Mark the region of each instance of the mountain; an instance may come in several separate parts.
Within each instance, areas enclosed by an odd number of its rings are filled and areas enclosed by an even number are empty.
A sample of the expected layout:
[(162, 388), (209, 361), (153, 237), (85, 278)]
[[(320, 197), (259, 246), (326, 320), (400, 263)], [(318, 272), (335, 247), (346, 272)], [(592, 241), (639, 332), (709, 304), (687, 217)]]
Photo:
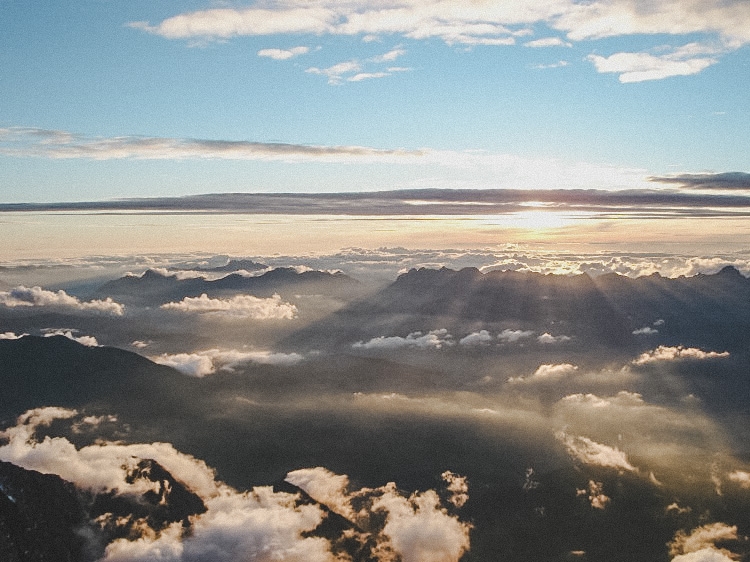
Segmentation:
[(179, 401), (187, 398), (195, 381), (168, 367), (156, 364), (137, 354), (113, 347), (87, 347), (62, 336), (45, 337), (25, 336), (15, 340), (0, 340), (0, 386), (3, 398), (0, 402), (0, 419), (14, 417), (31, 408), (50, 405), (69, 407), (79, 407), (91, 403), (103, 403), (115, 407), (117, 411), (134, 411), (158, 408), (165, 413), (178, 406)]
[(110, 297), (119, 303), (141, 306), (156, 306), (170, 302), (179, 301), (186, 297), (197, 297), (204, 294), (214, 298), (231, 296), (237, 294), (248, 294), (260, 297), (269, 297), (276, 293), (286, 297), (296, 294), (319, 294), (336, 297), (347, 298), (358, 292), (360, 286), (359, 282), (340, 272), (332, 273), (313, 270), (300, 272), (292, 268), (277, 268), (256, 277), (233, 273), (216, 280), (208, 280), (202, 277), (182, 279), (177, 275), (166, 275), (153, 270), (148, 270), (140, 276), (129, 275), (107, 282), (96, 290), (90, 297), (100, 299)]
[(686, 344), (693, 342), (724, 347), (738, 347), (750, 336), (750, 281), (731, 266), (715, 274), (667, 279), (657, 274), (635, 278), (612, 274), (594, 277), (585, 274), (569, 276), (528, 272), (498, 271), (483, 273), (476, 269), (414, 269), (399, 276), (396, 281), (371, 297), (345, 307), (319, 325), (314, 326), (297, 335), (323, 333), (340, 342), (350, 342), (385, 335), (405, 335), (411, 331), (445, 328), (468, 331), (480, 328), (499, 331), (506, 328), (567, 335), (580, 344), (595, 343), (615, 347), (635, 345), (649, 335), (659, 333), (661, 343)]
[[(201, 498), (176, 479), (158, 463), (151, 459), (141, 459), (126, 477), (128, 483), (144, 480), (158, 485), (158, 491), (150, 490), (139, 496), (120, 494), (115, 491), (94, 494), (76, 487), (58, 476), (25, 469), (0, 460), (0, 559), (7, 562), (80, 562), (98, 559), (103, 553), (103, 546), (118, 538), (136, 539), (146, 532), (161, 531), (172, 523), (180, 522), (187, 530), (190, 526), (190, 517), (204, 513), (206, 508)], [(144, 531), (145, 523), (152, 531)]]
[(242, 270), (247, 271), (257, 271), (267, 269), (268, 266), (251, 260), (243, 259), (236, 260), (231, 258), (228, 263), (222, 266), (210, 267), (202, 267), (194, 268), (195, 271), (210, 272), (233, 272)]
[(81, 499), (73, 485), (56, 476), (23, 469), (12, 464), (0, 461), (0, 560), (7, 562), (35, 562), (50, 561), (71, 562), (83, 559), (86, 544), (83, 535), (79, 531), (88, 521)]

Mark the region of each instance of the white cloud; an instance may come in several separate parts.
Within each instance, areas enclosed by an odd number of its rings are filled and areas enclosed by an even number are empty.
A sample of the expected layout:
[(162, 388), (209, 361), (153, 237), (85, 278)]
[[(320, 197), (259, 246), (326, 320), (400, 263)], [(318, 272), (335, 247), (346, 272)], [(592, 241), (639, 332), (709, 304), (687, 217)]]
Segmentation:
[(743, 471), (737, 470), (728, 474), (729, 480), (738, 484), (742, 488), (746, 489), (750, 489), (750, 473)]
[(542, 70), (546, 69), (561, 68), (568, 66), (570, 62), (563, 60), (561, 60), (555, 63), (545, 64), (540, 64), (533, 66), (533, 68)]
[(8, 442), (0, 447), (0, 460), (12, 463), (27, 469), (49, 474), (56, 474), (82, 488), (97, 491), (115, 490), (136, 492), (142, 484), (128, 484), (125, 480), (126, 470), (135, 464), (134, 458), (151, 458), (158, 462), (192, 489), (206, 498), (218, 493), (213, 473), (203, 462), (175, 450), (171, 445), (163, 443), (125, 445), (117, 443), (100, 443), (78, 449), (66, 439), (61, 437), (48, 437), (40, 441), (35, 437), (36, 429), (49, 425), (55, 419), (72, 419), (80, 417), (75, 410), (53, 407), (29, 410), (18, 418), (16, 425), (0, 432), (0, 438)]
[(502, 342), (507, 343), (513, 343), (517, 342), (522, 339), (528, 338), (534, 335), (534, 331), (522, 330), (517, 330), (505, 329), (498, 335), (498, 339)]
[(689, 533), (681, 530), (676, 533), (674, 539), (669, 543), (670, 555), (674, 557), (671, 562), (725, 562), (735, 560), (735, 556), (729, 551), (725, 549), (720, 549), (715, 546), (716, 542), (736, 541), (738, 537), (736, 526), (730, 526), (720, 521), (695, 528)]
[(400, 47), (397, 47), (381, 55), (376, 56), (369, 59), (370, 61), (375, 63), (392, 62), (398, 58), (406, 54), (406, 50)]
[(586, 437), (570, 435), (562, 431), (556, 433), (556, 438), (565, 446), (567, 451), (572, 458), (584, 464), (616, 469), (627, 471), (636, 471), (636, 469), (627, 459), (626, 454), (617, 448), (598, 443)]
[(578, 366), (566, 363), (564, 364), (541, 364), (532, 375), (525, 377), (510, 377), (507, 381), (512, 383), (523, 382), (552, 381), (557, 381), (575, 374), (578, 370)]
[(459, 344), (463, 346), (467, 346), (486, 345), (494, 340), (493, 336), (486, 330), (480, 330), (480, 331), (471, 333), (464, 337), (459, 340)]
[(588, 500), (592, 508), (603, 510), (607, 507), (611, 500), (612, 499), (603, 493), (603, 483), (592, 480), (589, 480), (587, 488), (581, 489), (577, 489), (577, 495), (586, 497)]
[(573, 339), (569, 336), (563, 335), (554, 336), (548, 333), (545, 333), (537, 337), (537, 341), (542, 344), (557, 344), (567, 342)]
[(573, 46), (571, 43), (563, 40), (558, 37), (547, 37), (534, 40), (524, 43), (524, 46), (535, 48), (550, 47), (555, 47), (560, 46), (569, 48)]
[(468, 491), (469, 489), (466, 477), (458, 475), (450, 471), (445, 471), (441, 476), (447, 484), (447, 490), (452, 493), (448, 501), (460, 509), (469, 499)]
[(210, 349), (204, 351), (193, 353), (163, 354), (149, 357), (154, 362), (172, 367), (189, 376), (202, 377), (215, 373), (220, 370), (231, 372), (245, 364), (252, 363), (287, 366), (296, 364), (303, 360), (303, 356), (296, 353), (279, 353), (263, 350), (246, 351)]
[(12, 340), (19, 339), (24, 336), (29, 334), (23, 334), (17, 335), (16, 333), (12, 332), (3, 332), (5, 333), (0, 333), (0, 340)]
[[(181, 523), (173, 524), (158, 534), (146, 533), (136, 540), (118, 539), (107, 545), (102, 562), (235, 562), (239, 560), (275, 560), (287, 562), (335, 562), (342, 559), (331, 552), (331, 542), (324, 538), (305, 536), (322, 522), (326, 514), (319, 505), (298, 503), (299, 495), (274, 491), (270, 486), (256, 487), (246, 492), (239, 492), (216, 480), (214, 471), (202, 461), (178, 451), (168, 443), (125, 444), (102, 441), (78, 449), (64, 437), (37, 437), (37, 430), (57, 419), (70, 419), (72, 424), (88, 423), (77, 411), (60, 408), (40, 408), (21, 415), (15, 425), (1, 432), (0, 459), (28, 469), (57, 475), (81, 488), (96, 492), (109, 491), (119, 494), (142, 494), (156, 484), (139, 479), (128, 483), (127, 472), (142, 459), (153, 459), (203, 499), (207, 512), (191, 517), (190, 533), (186, 533)], [(368, 531), (349, 536), (374, 548), (373, 554), (383, 561), (399, 559), (405, 562), (456, 562), (469, 547), (469, 525), (448, 514), (434, 489), (403, 496), (393, 482), (381, 487), (348, 492), (349, 478), (320, 468), (293, 471), (286, 477), (320, 502), (349, 517)], [(464, 487), (456, 483), (453, 491), (449, 482), (449, 492), (461, 494)], [(452, 482), (461, 482), (461, 477), (453, 475)], [(354, 498), (358, 509), (352, 507)]]
[(260, 57), (264, 57), (276, 60), (287, 60), (309, 52), (309, 48), (305, 46), (299, 46), (288, 49), (269, 48), (260, 50), (256, 53)]
[(646, 326), (632, 331), (633, 336), (634, 335), (653, 335), (659, 333), (659, 331), (649, 326)]
[(699, 551), (678, 555), (672, 558), (672, 562), (736, 562), (736, 558), (727, 554), (726, 551), (713, 548), (707, 548)]
[(369, 73), (359, 73), (347, 78), (347, 81), (352, 82), (357, 82), (365, 80), (382, 78), (390, 75), (390, 72), (373, 72)]
[(305, 72), (312, 74), (323, 75), (328, 76), (328, 84), (335, 85), (341, 84), (344, 74), (349, 74), (358, 73), (362, 68), (361, 63), (355, 60), (350, 60), (339, 63), (323, 69), (316, 67), (307, 68)]
[(96, 347), (99, 345), (97, 339), (93, 336), (84, 335), (78, 336), (73, 333), (78, 331), (74, 330), (52, 329), (54, 330), (45, 330), (44, 337), (62, 336), (88, 347)]
[(729, 352), (704, 351), (698, 348), (688, 348), (681, 346), (660, 346), (653, 350), (649, 351), (642, 354), (636, 359), (631, 362), (636, 365), (641, 365), (658, 362), (663, 362), (683, 360), (700, 360), (729, 357)]
[(103, 300), (81, 301), (76, 297), (68, 295), (64, 290), (49, 291), (37, 286), (32, 287), (18, 286), (8, 291), (0, 291), (0, 305), (13, 308), (20, 307), (44, 307), (69, 312), (79, 312), (120, 316), (124, 313), (124, 307), (110, 298)]
[(187, 313), (218, 314), (234, 317), (247, 318), (257, 320), (273, 320), (292, 319), (296, 317), (297, 309), (295, 305), (282, 301), (280, 296), (276, 294), (269, 298), (260, 298), (250, 295), (237, 295), (227, 299), (209, 298), (205, 293), (198, 297), (185, 297), (181, 302), (172, 302), (162, 305), (162, 309)]
[(636, 34), (662, 34), (683, 35), (698, 33), (720, 37), (722, 41), (733, 46), (750, 42), (750, 9), (743, 0), (691, 2), (668, 0), (647, 3), (622, 0), (583, 3), (572, 0), (497, 2), (466, 3), (460, 0), (407, 0), (389, 4), (375, 3), (370, 0), (355, 0), (348, 2), (329, 0), (311, 3), (300, 0), (271, 0), (248, 8), (219, 8), (182, 13), (153, 25), (147, 22), (131, 22), (131, 27), (172, 39), (225, 39), (242, 35), (305, 34), (358, 35), (368, 40), (385, 35), (398, 35), (414, 39), (440, 38), (448, 44), (487, 45), (509, 44), (518, 36), (529, 35), (532, 25), (544, 25), (567, 34), (567, 39), (575, 41)]
[(385, 492), (373, 502), (373, 511), (384, 510), (387, 514), (386, 524), (381, 534), (388, 539), (387, 546), (398, 555), (403, 562), (457, 562), (469, 548), (469, 534), (470, 526), (449, 515), (441, 508), (439, 497), (435, 491), (429, 490), (421, 494), (416, 492), (407, 499), (398, 493), (395, 484), (391, 483), (381, 489)]
[(353, 344), (352, 347), (366, 349), (379, 349), (384, 350), (406, 348), (433, 349), (440, 349), (445, 346), (450, 346), (454, 344), (454, 341), (446, 329), (433, 330), (424, 335), (422, 332), (415, 332), (409, 333), (406, 337), (394, 336), (380, 336), (372, 339), (367, 342), (360, 341)]
[(151, 360), (157, 363), (171, 367), (189, 376), (197, 377), (201, 377), (212, 374), (216, 371), (212, 360), (210, 356), (192, 353), (182, 353), (178, 354), (164, 354), (150, 357)]
[(349, 478), (345, 475), (338, 475), (322, 467), (295, 470), (287, 474), (285, 480), (302, 489), (317, 501), (323, 504), (336, 513), (345, 517), (353, 522), (356, 517), (348, 496)]
[(595, 66), (599, 73), (619, 73), (619, 82), (628, 83), (662, 79), (675, 76), (685, 76), (699, 73), (706, 68), (718, 62), (717, 56), (722, 50), (715, 47), (695, 43), (691, 43), (678, 48), (670, 49), (664, 53), (626, 52), (616, 53), (608, 57), (592, 54), (587, 57)]

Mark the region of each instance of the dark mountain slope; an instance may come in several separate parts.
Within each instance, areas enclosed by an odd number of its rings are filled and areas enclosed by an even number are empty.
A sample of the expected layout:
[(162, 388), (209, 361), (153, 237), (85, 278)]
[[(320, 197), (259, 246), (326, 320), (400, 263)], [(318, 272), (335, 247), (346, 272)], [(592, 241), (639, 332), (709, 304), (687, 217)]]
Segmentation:
[[(484, 274), (473, 268), (454, 270), (415, 269), (403, 274), (393, 283), (375, 295), (346, 307), (332, 316), (294, 336), (299, 341), (316, 338), (316, 334), (328, 334), (331, 341), (346, 343), (384, 335), (405, 335), (411, 331), (448, 328), (458, 337), (477, 328), (495, 329), (512, 328), (572, 336), (580, 344), (594, 344), (612, 347), (637, 347), (645, 335), (660, 333), (660, 344), (690, 344), (737, 348), (750, 338), (750, 281), (730, 266), (716, 274), (674, 278), (666, 278), (656, 275), (634, 279), (614, 274), (593, 278), (585, 274), (573, 276), (506, 271), (497, 271)], [(632, 333), (647, 327), (646, 334)]]
[(3, 391), (0, 403), (0, 419), (12, 418), (31, 408), (52, 405), (70, 407), (79, 407), (92, 403), (103, 403), (113, 407), (117, 412), (159, 408), (163, 414), (177, 408), (180, 402), (188, 399), (188, 394), (196, 381), (182, 375), (168, 367), (156, 364), (137, 354), (116, 348), (106, 347), (87, 347), (62, 336), (47, 337), (25, 336), (16, 340), (0, 340), (0, 387)]

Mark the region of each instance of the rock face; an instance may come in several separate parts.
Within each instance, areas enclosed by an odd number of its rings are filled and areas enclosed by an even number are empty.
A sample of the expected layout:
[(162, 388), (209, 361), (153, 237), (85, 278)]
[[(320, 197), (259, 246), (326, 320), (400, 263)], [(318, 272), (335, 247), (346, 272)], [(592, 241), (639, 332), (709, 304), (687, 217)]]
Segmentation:
[(137, 539), (142, 535), (145, 523), (152, 531), (159, 532), (172, 523), (181, 522), (186, 529), (190, 526), (190, 517), (206, 512), (206, 508), (201, 498), (189, 490), (153, 459), (142, 459), (128, 475), (127, 480), (131, 483), (141, 480), (155, 485), (140, 496), (119, 495), (114, 492), (95, 494), (80, 490), (57, 476), (24, 469), (10, 463), (0, 462), (0, 559), (4, 562), (87, 562), (100, 558), (106, 544), (117, 538)]
[(10, 463), (0, 462), (0, 560), (7, 562), (73, 562), (85, 559), (87, 544), (82, 531), (88, 527), (88, 519), (79, 494), (73, 485), (56, 476), (22, 469)]
[(157, 462), (151, 459), (143, 459), (127, 474), (126, 481), (130, 484), (140, 481), (156, 484), (152, 488), (140, 496), (119, 495), (113, 491), (95, 495), (89, 511), (89, 517), (95, 520), (100, 526), (107, 542), (120, 538), (134, 540), (140, 537), (143, 530), (143, 523), (157, 533), (173, 523), (180, 523), (187, 529), (190, 525), (190, 516), (205, 513), (206, 507), (201, 498), (192, 492), (175, 478)]

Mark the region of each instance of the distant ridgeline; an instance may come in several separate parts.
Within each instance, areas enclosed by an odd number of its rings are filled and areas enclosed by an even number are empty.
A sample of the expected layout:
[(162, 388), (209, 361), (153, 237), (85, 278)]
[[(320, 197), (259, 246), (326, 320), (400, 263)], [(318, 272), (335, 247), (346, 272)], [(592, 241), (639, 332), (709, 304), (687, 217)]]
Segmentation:
[[(658, 273), (637, 278), (631, 278), (613, 273), (594, 277), (584, 274), (572, 276), (508, 271), (481, 272), (473, 267), (457, 271), (448, 269), (414, 269), (399, 276), (396, 281), (372, 297), (352, 304), (334, 315), (328, 322), (330, 329), (341, 342), (346, 338), (363, 339), (377, 334), (370, 327), (383, 323), (386, 317), (402, 318), (401, 332), (422, 329), (480, 326), (495, 329), (511, 327), (566, 334), (582, 344), (594, 342), (617, 347), (643, 342), (643, 336), (659, 333), (659, 342), (663, 344), (688, 344), (692, 342), (729, 348), (745, 345), (750, 337), (750, 280), (729, 265), (715, 274), (673, 278), (662, 277)], [(317, 325), (307, 332), (326, 330), (325, 326)]]
[[(329, 295), (347, 296), (359, 290), (359, 282), (342, 273), (332, 273), (314, 270), (298, 272), (295, 268), (276, 268), (256, 276), (231, 273), (216, 280), (209, 280), (201, 276), (184, 278), (177, 274), (166, 274), (153, 270), (148, 270), (140, 276), (130, 275), (105, 283), (91, 295), (92, 299), (111, 297), (116, 301), (126, 305), (147, 306), (156, 306), (188, 297), (197, 297), (203, 294), (213, 298), (241, 293), (251, 294), (258, 297), (269, 297), (275, 293), (283, 296), (300, 292)], [(214, 272), (237, 271), (237, 262), (222, 267), (197, 270), (201, 272)], [(264, 267), (254, 267), (253, 271), (261, 271)]]

